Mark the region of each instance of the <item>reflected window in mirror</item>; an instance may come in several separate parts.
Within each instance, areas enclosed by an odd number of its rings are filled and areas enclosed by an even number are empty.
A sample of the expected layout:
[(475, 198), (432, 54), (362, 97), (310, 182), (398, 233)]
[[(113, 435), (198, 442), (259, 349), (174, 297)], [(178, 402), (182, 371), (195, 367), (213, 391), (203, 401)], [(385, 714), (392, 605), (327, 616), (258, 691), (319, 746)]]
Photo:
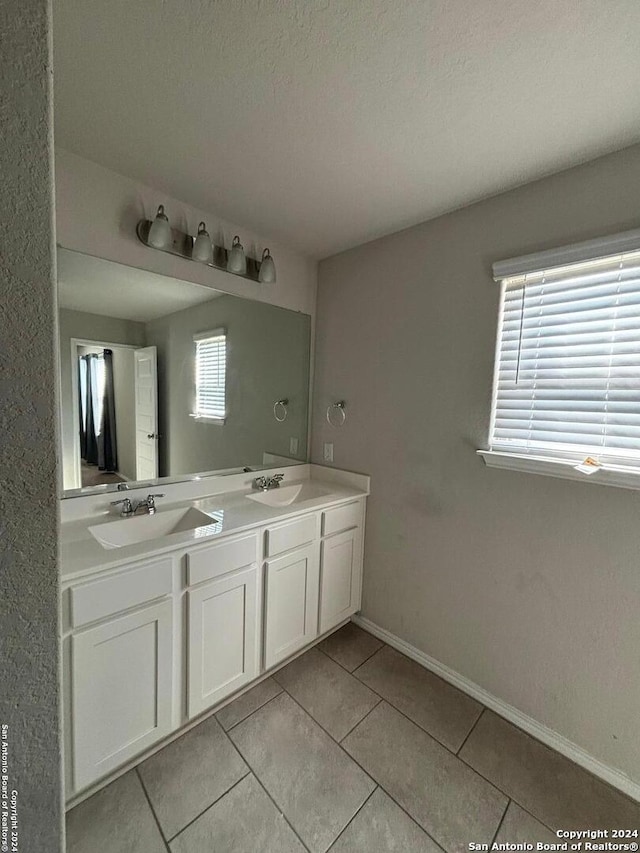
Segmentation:
[(195, 406), (192, 415), (199, 420), (205, 420), (213, 423), (224, 424), (226, 415), (226, 330), (222, 329), (215, 330), (194, 335), (195, 353)]

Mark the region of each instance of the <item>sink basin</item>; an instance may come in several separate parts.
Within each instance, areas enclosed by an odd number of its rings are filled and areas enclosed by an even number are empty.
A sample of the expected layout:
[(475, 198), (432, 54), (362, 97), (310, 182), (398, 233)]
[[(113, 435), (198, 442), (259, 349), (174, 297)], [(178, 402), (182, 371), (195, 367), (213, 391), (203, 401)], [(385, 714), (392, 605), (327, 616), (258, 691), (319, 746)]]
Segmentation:
[(158, 511), (153, 515), (143, 515), (131, 518), (126, 518), (89, 527), (90, 534), (105, 548), (117, 548), (159, 538), (177, 533), (207, 526), (211, 526), (218, 530), (218, 522), (210, 516), (192, 507), (184, 509)]
[(308, 483), (286, 486), (282, 486), (266, 491), (257, 491), (246, 496), (249, 499), (273, 507), (282, 507), (303, 502), (309, 500), (330, 494), (329, 490), (314, 484)]

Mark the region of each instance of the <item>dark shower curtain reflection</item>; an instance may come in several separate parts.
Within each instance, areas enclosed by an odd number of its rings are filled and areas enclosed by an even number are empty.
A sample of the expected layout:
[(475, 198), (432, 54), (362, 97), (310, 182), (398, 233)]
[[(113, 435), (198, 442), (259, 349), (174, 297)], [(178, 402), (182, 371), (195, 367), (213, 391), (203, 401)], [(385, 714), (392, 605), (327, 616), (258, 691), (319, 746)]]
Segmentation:
[(113, 355), (111, 350), (105, 349), (103, 353), (104, 376), (103, 385), (104, 390), (100, 431), (98, 437), (98, 469), (112, 472), (117, 470), (115, 403), (113, 368)]
[(79, 414), (80, 452), (81, 458), (89, 464), (97, 465), (100, 471), (117, 472), (117, 464), (113, 362), (112, 351), (106, 349), (101, 353), (90, 353), (79, 357)]

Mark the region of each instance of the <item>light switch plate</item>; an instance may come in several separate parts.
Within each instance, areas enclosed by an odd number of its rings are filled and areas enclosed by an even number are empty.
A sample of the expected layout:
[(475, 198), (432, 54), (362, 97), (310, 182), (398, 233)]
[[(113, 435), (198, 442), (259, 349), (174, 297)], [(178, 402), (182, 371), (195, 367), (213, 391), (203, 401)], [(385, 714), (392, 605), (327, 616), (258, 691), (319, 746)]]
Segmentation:
[(333, 462), (334, 458), (333, 451), (334, 447), (333, 443), (325, 442), (323, 446), (323, 461), (328, 462)]
[(291, 455), (297, 455), (298, 451), (298, 437), (290, 437), (290, 442), (289, 451)]

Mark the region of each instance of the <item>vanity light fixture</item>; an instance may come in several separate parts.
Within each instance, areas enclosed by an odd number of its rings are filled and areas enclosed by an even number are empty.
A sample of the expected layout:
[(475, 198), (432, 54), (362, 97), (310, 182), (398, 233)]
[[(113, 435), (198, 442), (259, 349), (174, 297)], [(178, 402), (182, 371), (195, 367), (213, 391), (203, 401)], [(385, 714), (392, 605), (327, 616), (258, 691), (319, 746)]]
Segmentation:
[(213, 244), (204, 222), (199, 223), (197, 234), (195, 238), (190, 234), (171, 227), (163, 205), (160, 204), (155, 220), (142, 219), (137, 223), (136, 232), (139, 239), (145, 246), (169, 253), (183, 259), (198, 262), (219, 270), (224, 270), (257, 283), (272, 283), (276, 281), (275, 263), (268, 248), (263, 251), (262, 260), (246, 255), (238, 235), (234, 236), (231, 249), (227, 249), (223, 246)]
[(153, 248), (164, 249), (170, 245), (171, 239), (171, 233), (168, 218), (165, 213), (163, 205), (159, 205), (155, 219), (151, 225), (148, 236), (148, 242)]
[(276, 280), (276, 271), (274, 262), (269, 249), (265, 248), (263, 252), (259, 275), (259, 281), (262, 283), (274, 283)]
[(242, 275), (246, 274), (247, 266), (246, 258), (242, 244), (240, 242), (240, 238), (236, 235), (233, 239), (231, 251), (230, 251), (227, 263), (227, 270), (230, 272)]
[(199, 223), (197, 235), (195, 239), (192, 251), (192, 257), (196, 260), (205, 263), (213, 263), (213, 246), (208, 232), (207, 232), (205, 223), (203, 221)]

